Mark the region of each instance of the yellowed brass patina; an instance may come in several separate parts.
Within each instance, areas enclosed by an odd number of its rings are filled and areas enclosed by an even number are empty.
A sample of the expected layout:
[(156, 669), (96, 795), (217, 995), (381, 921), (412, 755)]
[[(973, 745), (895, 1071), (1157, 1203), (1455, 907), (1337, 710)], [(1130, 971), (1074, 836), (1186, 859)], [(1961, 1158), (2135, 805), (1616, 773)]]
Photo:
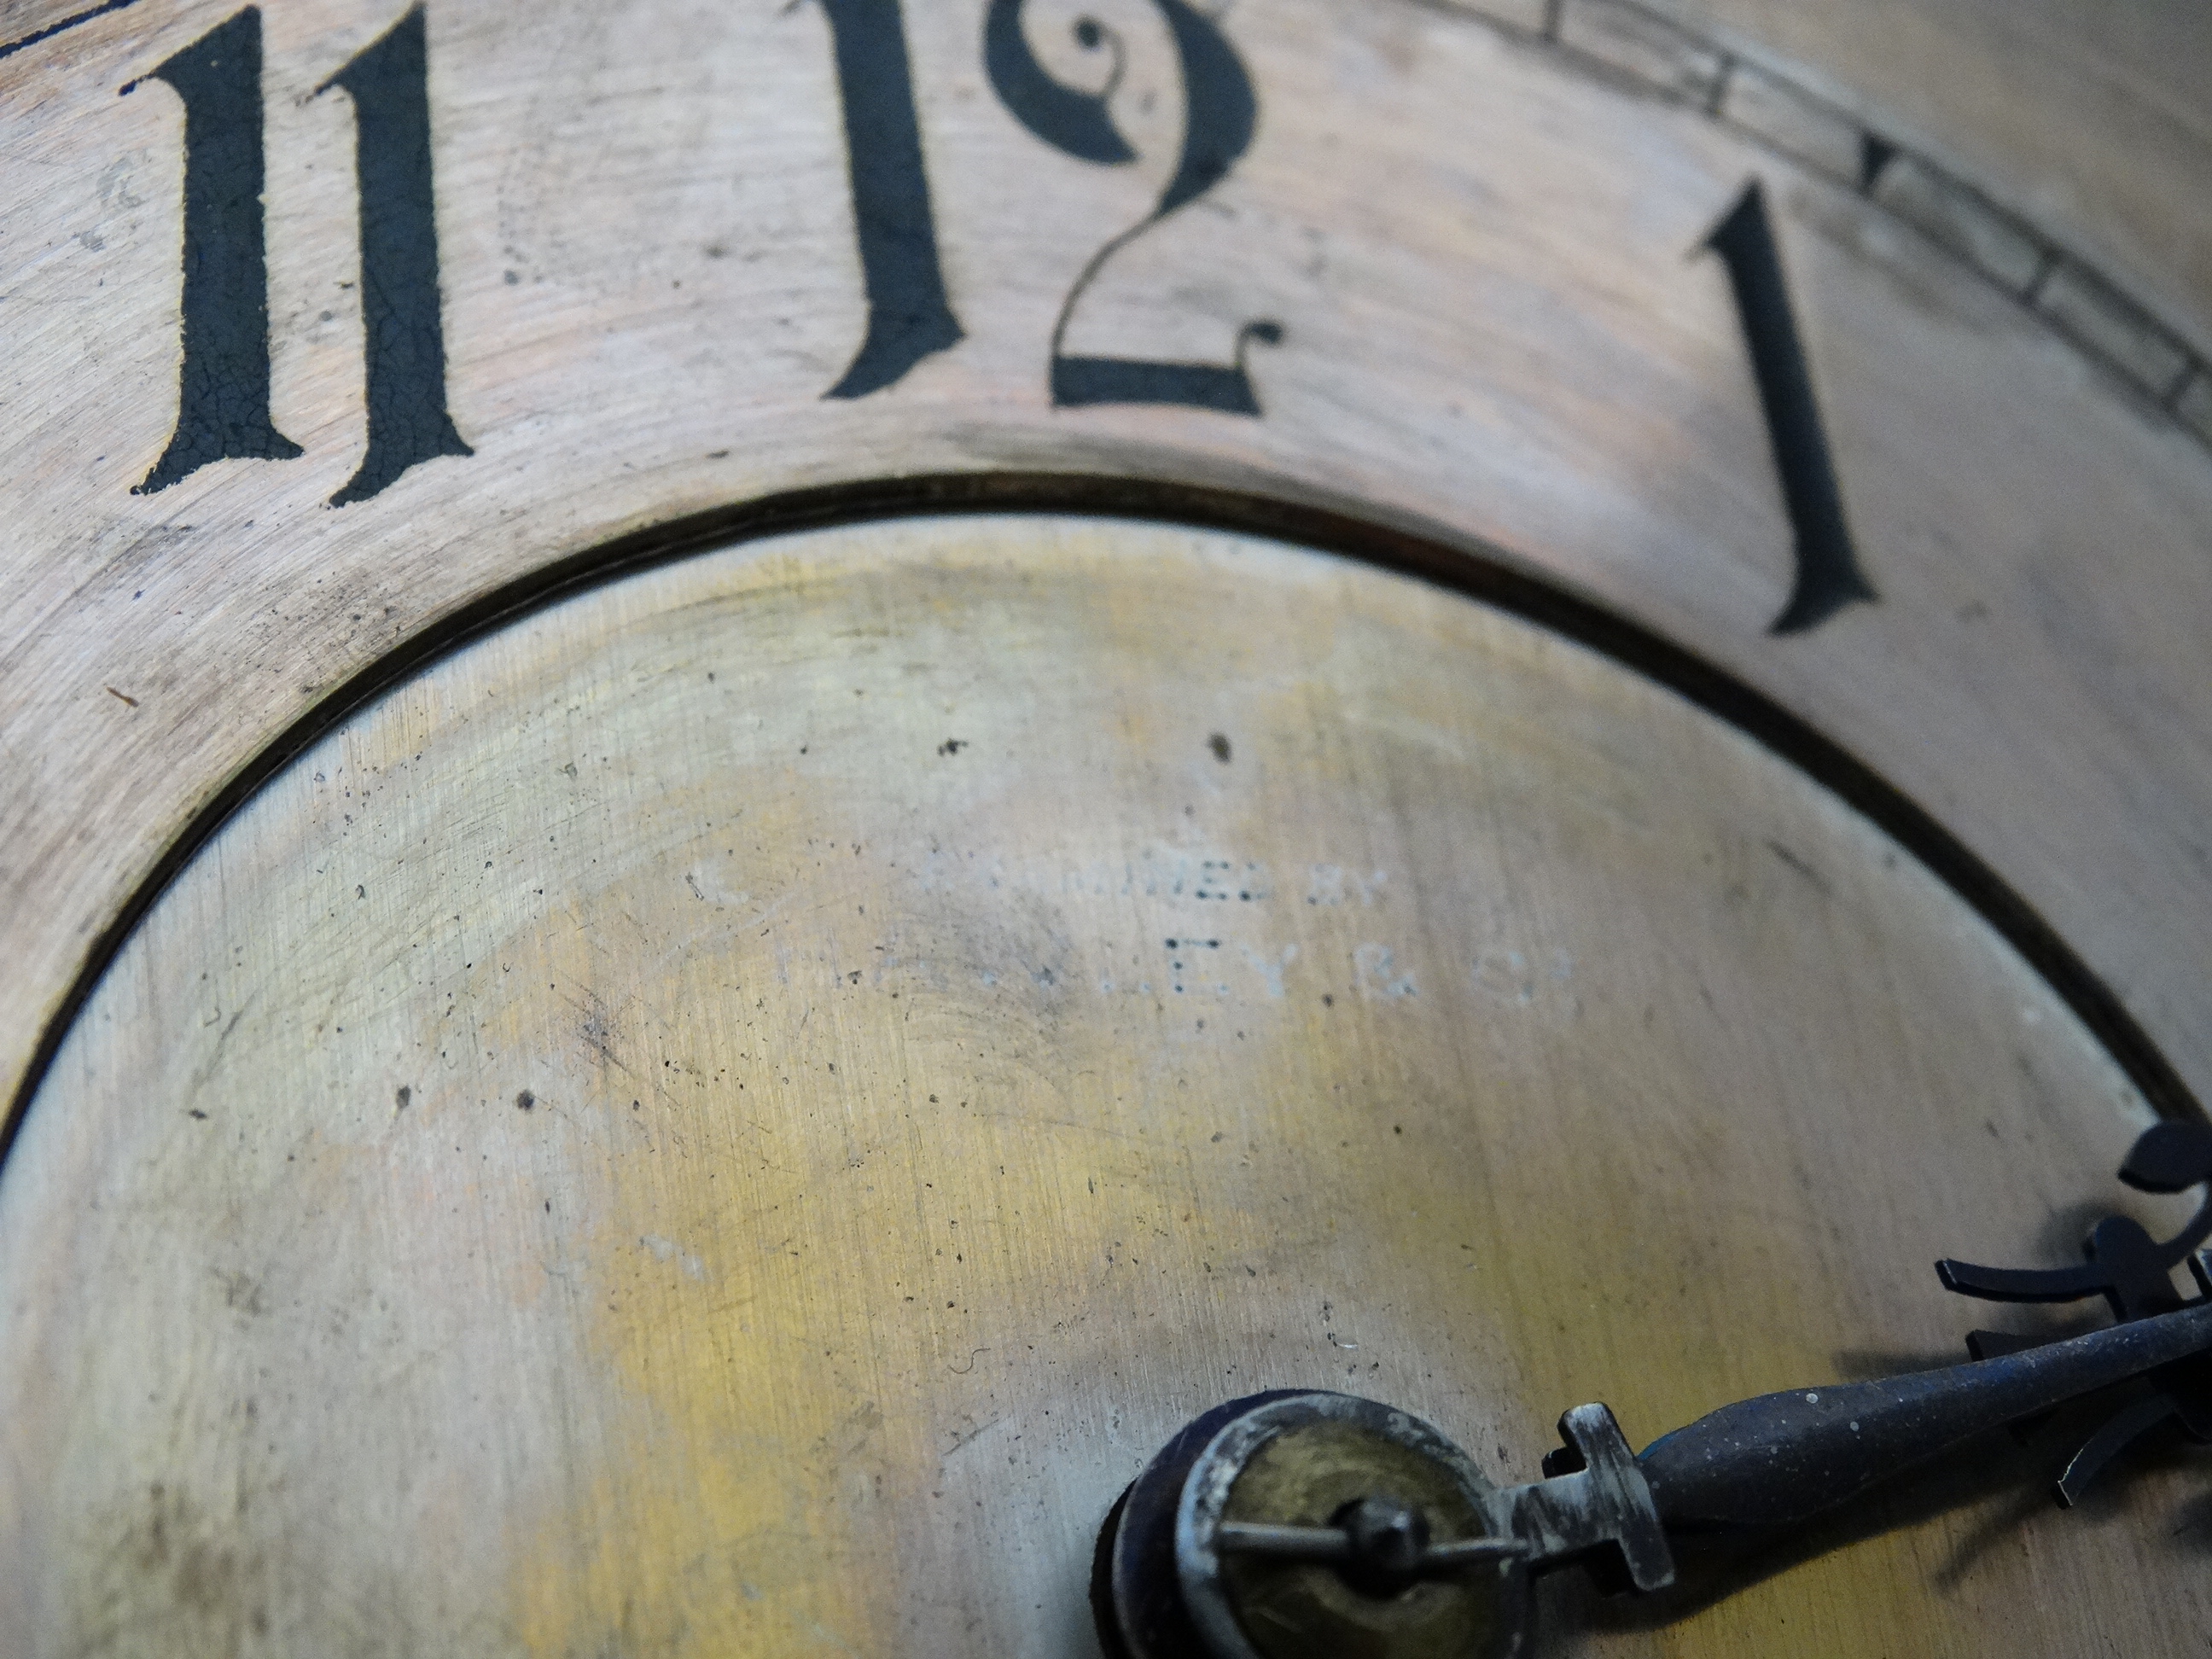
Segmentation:
[[(2148, 1114), (2114, 1061), (1991, 928), (1876, 827), (1738, 732), (1589, 648), (1443, 589), (1275, 542), (1156, 525), (1012, 515), (883, 524), (771, 539), (667, 566), (565, 600), (436, 664), (304, 750), (177, 877), (85, 1007), (29, 1111), (0, 1186), (0, 1607), (34, 1652), (548, 1654), (1081, 1653), (1093, 1639), (1085, 1585), (1100, 1518), (1158, 1444), (1198, 1410), (1264, 1386), (1357, 1391), (1436, 1423), (1504, 1484), (1529, 1479), (1562, 1404), (1605, 1399), (1634, 1443), (1762, 1390), (1955, 1358), (1972, 1310), (1939, 1289), (1933, 1259), (2032, 1260), (2062, 1207), (2098, 1194)], [(1655, 1626), (1571, 1594), (1544, 1609), (1556, 1652), (1612, 1654), (2086, 1651), (2123, 1586), (2156, 1574), (2161, 1598), (2131, 1607), (2148, 1652), (2202, 1630), (2205, 1580), (2170, 1524), (2194, 1477), (2152, 1468), (2130, 1484), (2126, 1525), (2047, 1513), (2007, 1486), (1968, 1492)], [(2174, 1200), (2130, 1200), (2162, 1237)]]

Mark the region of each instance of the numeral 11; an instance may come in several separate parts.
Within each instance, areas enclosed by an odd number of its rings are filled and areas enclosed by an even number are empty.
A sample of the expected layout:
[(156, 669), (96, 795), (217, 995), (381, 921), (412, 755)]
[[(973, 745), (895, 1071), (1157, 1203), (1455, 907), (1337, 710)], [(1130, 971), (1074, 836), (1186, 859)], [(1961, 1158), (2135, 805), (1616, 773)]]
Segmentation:
[[(274, 426), (270, 414), (260, 13), (249, 6), (161, 64), (147, 77), (171, 86), (185, 112), (181, 351), (177, 421), (166, 449), (137, 490), (164, 489), (209, 463), (225, 459), (291, 459), (303, 452)], [(317, 89), (343, 88), (356, 113), (368, 446), (359, 469), (330, 500), (337, 507), (374, 495), (420, 460), (471, 453), (448, 416), (428, 115), (426, 27), (419, 5)]]

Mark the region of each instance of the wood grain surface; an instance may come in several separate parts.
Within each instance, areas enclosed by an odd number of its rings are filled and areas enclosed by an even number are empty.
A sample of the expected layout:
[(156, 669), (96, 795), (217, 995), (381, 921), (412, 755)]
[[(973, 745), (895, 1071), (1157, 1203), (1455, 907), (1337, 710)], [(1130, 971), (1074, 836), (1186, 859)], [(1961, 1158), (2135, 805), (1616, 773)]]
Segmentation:
[[(298, 756), (179, 874), (100, 985), (32, 1104), (0, 1193), (0, 1629), (27, 1655), (1086, 1653), (1090, 1543), (1109, 1500), (1186, 1415), (1260, 1386), (1342, 1387), (1426, 1414), (1504, 1480), (1528, 1478), (1560, 1409), (1602, 1398), (1637, 1443), (1744, 1394), (1946, 1361), (1990, 1310), (1940, 1291), (1932, 1259), (2063, 1260), (2147, 1111), (2117, 1066), (2002, 940), (1899, 845), (1744, 735), (1592, 651), (1433, 586), (1257, 538), (1109, 521), (1000, 514), (778, 537), (612, 582), (519, 621), (392, 691)], [(2192, 1468), (2136, 1462), (2087, 1510), (2061, 1515), (2039, 1492), (2054, 1444), (1998, 1440), (1917, 1488), (1691, 1598), (1637, 1612), (1553, 1584), (1551, 1652), (1602, 1655), (2185, 1653), (2205, 1629), (2204, 1535)]]
[[(261, 124), (262, 181), (206, 198), (227, 225), (265, 219), (266, 313), (267, 375), (186, 374), (185, 100), (159, 70), (245, 15), (232, 4), (136, 0), (64, 28), (66, 6), (15, 5), (0, 71), (0, 310), (9, 415), (0, 441), (0, 1075), (27, 1081), (164, 860), (271, 747), (376, 665), (597, 549), (817, 489), (1018, 472), (1208, 488), (1329, 507), (1557, 584), (1715, 663), (1808, 720), (1931, 811), (2068, 941), (2200, 1094), (2212, 1073), (2201, 943), (2212, 920), (2212, 687), (2201, 648), (2212, 605), (2212, 383), (2188, 366), (2203, 339), (2131, 334), (2106, 278), (2188, 334), (2194, 254), (2152, 234), (2160, 178), (2190, 172), (2193, 127), (2101, 127), (2157, 106), (2158, 77), (2130, 72), (2047, 119), (2112, 146), (2038, 227), (2090, 259), (2025, 302), (1885, 201), (1698, 100), (1720, 60), (1592, 0), (1557, 20), (1573, 50), (1462, 9), (1300, 0), (1241, 6), (1212, 24), (1249, 82), (1250, 132), (1224, 172), (1073, 288), (1100, 252), (1174, 196), (1191, 131), (1236, 126), (1228, 102), (1195, 101), (1162, 8), (1130, 0), (1096, 8), (1113, 40), (1084, 49), (1074, 5), (1032, 0), (1023, 37), (1054, 84), (1098, 94), (1126, 161), (1087, 160), (1027, 128), (985, 72), (981, 4), (907, 6), (902, 27), (945, 296), (963, 337), (863, 397), (834, 397), (868, 331), (868, 290), (830, 21), (860, 8), (432, 2), (421, 15), (420, 106), (450, 445), (340, 506), (368, 450), (369, 368), (415, 361), (376, 330), (396, 287), (363, 280), (361, 183), (362, 103), (344, 83), (414, 14), (358, 0), (303, 0), (258, 11), (261, 98), (208, 106)], [(1708, 233), (1760, 180), (1851, 535), (1874, 592), (1805, 634), (1771, 635), (1793, 586), (1793, 539), (1741, 322)], [(1775, 10), (1677, 14), (1724, 43), (1745, 78), (1814, 88), (1973, 179), (2012, 127), (1935, 121), (1944, 89)], [(1257, 415), (1196, 406), (1054, 404), (1049, 356), (1060, 322), (1067, 354), (1244, 369)], [(250, 401), (264, 379), (270, 458), (215, 459), (154, 490), (192, 386)], [(2075, 213), (2131, 157), (2148, 193), (2108, 222)], [(2054, 77), (2066, 50), (2028, 29), (2012, 52)], [(2051, 205), (1998, 170), (1982, 181), (2010, 211)], [(2127, 375), (2190, 374), (2163, 404)], [(1866, 38), (1918, 39), (1866, 5)], [(2202, 52), (2202, 31), (2179, 19), (2172, 62)], [(1925, 24), (1970, 58), (1972, 27)]]

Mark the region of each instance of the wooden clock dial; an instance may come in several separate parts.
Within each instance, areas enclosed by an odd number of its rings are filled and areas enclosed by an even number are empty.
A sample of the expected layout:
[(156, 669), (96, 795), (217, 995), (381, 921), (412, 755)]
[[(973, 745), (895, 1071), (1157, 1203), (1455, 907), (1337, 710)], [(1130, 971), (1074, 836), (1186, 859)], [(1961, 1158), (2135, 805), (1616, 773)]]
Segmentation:
[[(1500, 1480), (1528, 1480), (1560, 1408), (1602, 1397), (1638, 1443), (1746, 1394), (1954, 1362), (1980, 1310), (1936, 1284), (1934, 1258), (2063, 1263), (2099, 1213), (2172, 1232), (2188, 1206), (2113, 1186), (2130, 1140), (2205, 1087), (2212, 404), (2202, 167), (2212, 125), (2173, 94), (2212, 44), (2194, 15), (2148, 9), (2085, 44), (2055, 12), (1705, 5), (823, 0), (809, 6), (111, 3), (0, 7), (0, 329), (10, 346), (0, 599), (9, 1114), (0, 1176), (0, 1624), (43, 1654), (1094, 1652), (1090, 1553), (1108, 1504), (1180, 1422), (1261, 1387), (1343, 1389), (1445, 1425)], [(2000, 1437), (1797, 1540), (1646, 1602), (1547, 1581), (1536, 1652), (2186, 1652), (2205, 1629), (2193, 1461), (2153, 1438), (2072, 1515), (2048, 1507), (2052, 1442)]]

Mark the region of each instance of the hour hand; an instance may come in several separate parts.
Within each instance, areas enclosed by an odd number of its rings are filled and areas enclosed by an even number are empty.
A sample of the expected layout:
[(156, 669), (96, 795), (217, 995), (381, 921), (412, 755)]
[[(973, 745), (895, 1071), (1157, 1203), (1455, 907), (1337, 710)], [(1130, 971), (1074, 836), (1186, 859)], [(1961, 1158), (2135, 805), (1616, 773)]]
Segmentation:
[(1660, 1519), (1670, 1528), (1778, 1527), (1804, 1521), (1977, 1436), (2212, 1348), (2212, 1304), (2202, 1304), (2001, 1357), (1876, 1381), (1771, 1394), (1724, 1407), (1650, 1444), (1637, 1459)]
[[(1152, 1462), (1109, 1518), (1095, 1595), (1104, 1638), (1126, 1659), (1258, 1659), (1261, 1655), (1357, 1652), (1500, 1658), (1525, 1652), (1530, 1577), (1577, 1561), (1624, 1588), (1655, 1591), (1674, 1581), (1674, 1535), (1796, 1526), (1979, 1436), (2136, 1377), (2150, 1376), (2154, 1391), (2100, 1430), (2059, 1484), (2062, 1502), (2136, 1434), (2172, 1414), (2194, 1431), (2212, 1388), (2212, 1295), (2183, 1305), (2166, 1275), (2212, 1231), (2212, 1200), (2182, 1233), (2161, 1244), (2127, 1218), (2110, 1218), (2092, 1232), (2083, 1268), (2014, 1271), (1942, 1264), (1952, 1287), (2005, 1300), (2106, 1295), (2122, 1322), (2110, 1328), (2045, 1344), (1984, 1343), (1973, 1361), (1936, 1370), (1770, 1394), (1723, 1407), (1632, 1453), (1607, 1407), (1579, 1406), (1560, 1419), (1562, 1446), (1544, 1460), (1544, 1479), (1501, 1490), (1463, 1452), (1425, 1423), (1386, 1406), (1334, 1393), (1276, 1393), (1232, 1401), (1194, 1420)], [(2164, 1124), (2141, 1137), (2120, 1174), (2145, 1190), (2176, 1192), (2212, 1176), (2212, 1129)]]
[(1296, 1650), (1492, 1656), (1522, 1653), (1531, 1573), (1581, 1561), (1627, 1589), (1658, 1590), (1674, 1578), (1670, 1534), (1793, 1527), (1983, 1433), (2212, 1349), (2212, 1300), (2058, 1342), (1933, 1371), (1771, 1394), (1723, 1407), (1632, 1454), (1605, 1406), (1577, 1407), (1561, 1419), (1562, 1449), (1545, 1460), (1546, 1479), (1500, 1490), (1435, 1429), (1383, 1404), (1328, 1392), (1271, 1394), (1230, 1403), (1195, 1420), (1164, 1450), (1122, 1498), (1102, 1541), (1099, 1607), (1107, 1634), (1127, 1659), (1248, 1659), (1284, 1650), (1266, 1633), (1297, 1632)]
[[(2212, 1277), (2197, 1251), (2212, 1232), (2212, 1186), (2190, 1223), (2171, 1239), (2156, 1241), (2141, 1224), (2127, 1215), (2106, 1215), (2090, 1229), (2082, 1244), (2082, 1264), (2062, 1268), (1996, 1268), (1946, 1259), (1936, 1267), (1947, 1288), (1984, 1299), (2018, 1302), (2062, 1302), (2102, 1297), (2117, 1319), (2127, 1322), (2163, 1314), (2184, 1304), (2173, 1288), (2172, 1270), (2186, 1261), (2201, 1290), (2212, 1296)], [(2212, 1355), (2197, 1353), (2163, 1367), (2149, 1378), (2149, 1392), (2112, 1415), (2084, 1443), (2056, 1485), (2061, 1504), (2071, 1506), (2111, 1461), (2145, 1432), (2172, 1419), (2198, 1441), (2212, 1440)], [(2156, 1124), (2136, 1138), (2118, 1173), (2120, 1180), (2141, 1191), (2173, 1194), (2212, 1181), (2212, 1126), (2177, 1120)], [(2039, 1345), (2033, 1339), (1978, 1330), (1968, 1338), (1969, 1351), (1979, 1360)]]

